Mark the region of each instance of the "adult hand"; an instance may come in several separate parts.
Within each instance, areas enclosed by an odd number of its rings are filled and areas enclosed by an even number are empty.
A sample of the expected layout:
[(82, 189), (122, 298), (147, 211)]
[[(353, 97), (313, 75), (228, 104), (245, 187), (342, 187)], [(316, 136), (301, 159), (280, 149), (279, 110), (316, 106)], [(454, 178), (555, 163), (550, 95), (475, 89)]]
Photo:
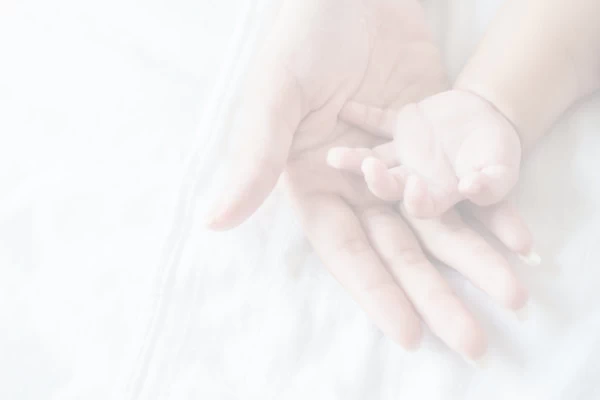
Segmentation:
[[(447, 85), (439, 53), (427, 28), (423, 11), (417, 0), (315, 0), (303, 1), (289, 0), (283, 4), (274, 28), (254, 64), (237, 124), (239, 136), (233, 144), (230, 179), (208, 222), (209, 227), (219, 230), (234, 227), (252, 214), (270, 192), (284, 170), (286, 187), (302, 221), (306, 234), (325, 265), (387, 336), (406, 348), (417, 347), (421, 334), (420, 315), (433, 331), (454, 350), (475, 360), (485, 352), (485, 336), (482, 329), (424, 254), (418, 241), (406, 221), (410, 223), (425, 249), (437, 258), (459, 271), (507, 307), (518, 308), (527, 298), (505, 260), (462, 222), (453, 210), (441, 219), (422, 221), (405, 219), (389, 205), (371, 196), (362, 179), (326, 166), (326, 153), (333, 146), (374, 147), (382, 140), (338, 121), (337, 115), (349, 99), (382, 107), (399, 107), (445, 89)], [(505, 205), (480, 212), (492, 232), (512, 250), (522, 253), (530, 244), (528, 232), (514, 212)]]

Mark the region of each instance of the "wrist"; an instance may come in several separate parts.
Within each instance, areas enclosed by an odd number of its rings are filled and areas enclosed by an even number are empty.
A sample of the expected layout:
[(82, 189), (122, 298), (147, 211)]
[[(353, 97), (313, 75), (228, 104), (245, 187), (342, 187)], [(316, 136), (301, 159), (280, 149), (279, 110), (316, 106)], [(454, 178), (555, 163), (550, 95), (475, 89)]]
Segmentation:
[(581, 99), (600, 88), (600, 29), (595, 20), (600, 10), (599, 3), (582, 0), (575, 5), (561, 0), (549, 1), (545, 0), (521, 1), (508, 1), (491, 26), (480, 44), (455, 83), (454, 88), (473, 93), (488, 101), (514, 125), (519, 133), (524, 149), (528, 149), (544, 134), (549, 130), (564, 112)]
[(493, 70), (488, 73), (478, 68), (471, 68), (472, 72), (467, 67), (454, 84), (454, 89), (471, 93), (479, 97), (488, 103), (511, 123), (519, 136), (523, 152), (530, 150), (540, 137), (544, 135), (571, 104), (576, 96), (573, 82), (564, 81), (559, 84), (552, 84), (541, 87), (536, 84), (527, 83), (517, 74), (500, 74)]
[(508, 120), (512, 124), (519, 136), (524, 151), (529, 151), (543, 135), (548, 132), (560, 117), (570, 108), (579, 101), (600, 89), (600, 74), (581, 70), (575, 71), (561, 81), (555, 80), (549, 81), (542, 87), (531, 85), (520, 79), (518, 73), (499, 75), (494, 73), (478, 72), (472, 73), (466, 67), (454, 84), (453, 89), (474, 94), (488, 103)]

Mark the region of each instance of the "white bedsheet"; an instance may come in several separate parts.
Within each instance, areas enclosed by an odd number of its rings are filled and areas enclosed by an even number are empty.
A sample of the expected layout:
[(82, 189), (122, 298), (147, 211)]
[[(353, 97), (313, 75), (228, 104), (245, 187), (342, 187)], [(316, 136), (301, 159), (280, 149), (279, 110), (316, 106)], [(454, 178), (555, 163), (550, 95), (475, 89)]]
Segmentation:
[[(518, 194), (519, 203), (533, 229), (544, 263), (539, 269), (514, 264), (534, 296), (526, 323), (494, 307), (484, 296), (460, 280), (452, 282), (486, 324), (492, 347), (487, 369), (474, 369), (429, 338), (421, 352), (406, 354), (380, 335), (317, 261), (280, 194), (276, 192), (250, 222), (233, 232), (217, 235), (203, 231), (201, 220), (215, 172), (211, 165), (223, 152), (232, 102), (249, 56), (273, 14), (273, 1), (241, 0), (105, 0), (101, 2), (69, 0), (7, 0), (0, 7), (0, 399), (382, 399), (600, 399), (597, 378), (600, 368), (600, 323), (599, 304), (600, 218), (599, 153), (600, 100), (588, 103), (563, 122), (529, 159)], [(450, 72), (457, 73), (500, 1), (431, 1), (426, 2), (440, 40), (445, 45)]]

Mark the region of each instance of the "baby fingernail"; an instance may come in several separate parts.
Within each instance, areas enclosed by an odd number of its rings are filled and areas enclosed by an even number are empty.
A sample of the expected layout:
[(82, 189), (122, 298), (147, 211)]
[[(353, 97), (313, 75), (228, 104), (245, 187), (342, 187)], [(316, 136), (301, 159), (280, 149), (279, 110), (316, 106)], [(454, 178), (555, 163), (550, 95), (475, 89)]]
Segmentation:
[(537, 253), (533, 250), (532, 250), (526, 254), (519, 254), (519, 258), (525, 263), (528, 265), (533, 266), (537, 266), (541, 264), (541, 258), (538, 253)]

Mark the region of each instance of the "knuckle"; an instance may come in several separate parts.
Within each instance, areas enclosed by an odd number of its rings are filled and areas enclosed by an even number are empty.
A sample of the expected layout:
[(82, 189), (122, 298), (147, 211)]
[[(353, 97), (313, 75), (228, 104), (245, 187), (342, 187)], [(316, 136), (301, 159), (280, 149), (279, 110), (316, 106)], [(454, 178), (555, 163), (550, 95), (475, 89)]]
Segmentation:
[(384, 218), (389, 217), (395, 215), (389, 208), (379, 207), (370, 207), (362, 211), (361, 216), (363, 220), (376, 220), (380, 218)]
[(397, 290), (395, 284), (387, 282), (374, 282), (364, 287), (365, 294), (372, 298), (381, 299), (387, 299), (393, 296)]
[(340, 240), (337, 246), (339, 252), (345, 253), (351, 256), (355, 256), (363, 254), (369, 251), (371, 247), (365, 238), (350, 236), (352, 237), (347, 237)]
[(421, 249), (415, 246), (406, 247), (404, 246), (400, 246), (395, 248), (390, 252), (389, 256), (394, 263), (402, 263), (403, 267), (408, 267), (420, 265), (428, 261)]

